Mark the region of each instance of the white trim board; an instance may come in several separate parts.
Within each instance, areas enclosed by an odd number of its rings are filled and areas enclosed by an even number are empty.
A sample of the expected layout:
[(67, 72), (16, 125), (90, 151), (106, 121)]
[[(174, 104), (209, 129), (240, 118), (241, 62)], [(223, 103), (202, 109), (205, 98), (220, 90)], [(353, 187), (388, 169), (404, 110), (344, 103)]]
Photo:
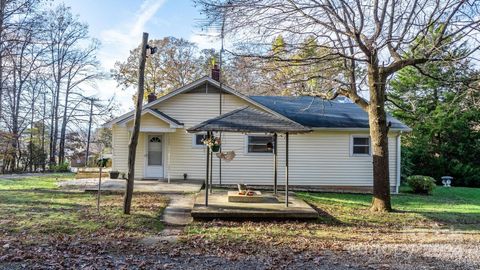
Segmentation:
[[(182, 128), (185, 126), (181, 125), (180, 125), (161, 115), (157, 113), (151, 109), (149, 108), (147, 108), (142, 111), (141, 116), (142, 116), (148, 113), (149, 114), (165, 122), (170, 125), (170, 128)], [(122, 125), (124, 126), (129, 122), (133, 120), (133, 115), (132, 115), (128, 117), (117, 122), (117, 123)]]

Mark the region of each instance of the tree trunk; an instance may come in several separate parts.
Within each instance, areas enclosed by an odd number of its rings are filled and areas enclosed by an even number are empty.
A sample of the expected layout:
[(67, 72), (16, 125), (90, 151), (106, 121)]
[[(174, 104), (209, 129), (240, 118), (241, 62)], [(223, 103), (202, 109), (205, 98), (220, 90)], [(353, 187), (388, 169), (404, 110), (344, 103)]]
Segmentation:
[(53, 122), (53, 135), (52, 140), (53, 138), (52, 149), (52, 155), (50, 158), (51, 163), (56, 164), (57, 149), (58, 137), (58, 124), (59, 120), (58, 115), (59, 105), (60, 87), (60, 83), (58, 83), (57, 86), (55, 101), (54, 105)]
[(4, 28), (4, 21), (6, 1), (2, 0), (0, 0), (0, 119), (2, 119), (3, 109), (3, 95), (4, 91), (3, 82), (3, 71), (4, 73), (3, 66), (4, 44), (3, 40)]
[(134, 185), (134, 174), (135, 164), (136, 150), (138, 142), (139, 133), (140, 127), (141, 115), (144, 92), (144, 77), (146, 58), (146, 48), (148, 40), (148, 33), (143, 33), (143, 37), (142, 46), (139, 69), (138, 86), (137, 98), (136, 105), (134, 123), (134, 127), (131, 138), (129, 146), (128, 167), (128, 176), (125, 195), (124, 200), (124, 214), (130, 214), (132, 197), (133, 193)]
[(33, 139), (34, 121), (34, 109), (35, 111), (34, 104), (35, 100), (34, 95), (35, 94), (33, 91), (32, 95), (33, 95), (31, 103), (31, 109), (30, 128), (30, 134), (29, 153), (29, 172), (32, 172), (33, 170), (33, 159), (34, 161), (33, 154)]
[(371, 142), (373, 163), (373, 195), (371, 211), (382, 212), (391, 211), (390, 183), (389, 178), (388, 141), (388, 130), (386, 113), (385, 108), (385, 92), (386, 78), (380, 72), (379, 67), (368, 67), (368, 81), (370, 93), (370, 105), (368, 109)]
[(63, 164), (65, 161), (65, 147), (66, 133), (67, 121), (68, 123), (67, 115), (69, 96), (69, 90), (68, 90), (70, 86), (68, 84), (67, 89), (65, 96), (64, 108), (63, 115), (63, 119), (61, 127), (60, 135), (59, 150), (59, 164)]
[(43, 106), (42, 125), (42, 135), (41, 142), (42, 160), (42, 172), (46, 173), (45, 172), (46, 155), (45, 150), (45, 131), (46, 107), (46, 95), (47, 94), (43, 93)]
[(54, 147), (53, 148), (54, 139), (53, 141), (54, 133), (54, 110), (55, 106), (54, 104), (54, 100), (55, 100), (52, 96), (51, 120), (50, 118), (50, 131), (49, 138), (50, 136), (49, 145), (49, 163), (50, 167), (55, 164)]
[(87, 167), (88, 167), (88, 162), (90, 154), (90, 148), (91, 134), (93, 111), (94, 100), (92, 97), (90, 100), (91, 104), (90, 102), (89, 122), (87, 138), (87, 144), (86, 149), (85, 162), (84, 166)]
[[(3, 109), (3, 94), (4, 90), (3, 81), (3, 49), (1, 44), (0, 47), (0, 119), (2, 119)], [(0, 37), (0, 44), (2, 42)]]

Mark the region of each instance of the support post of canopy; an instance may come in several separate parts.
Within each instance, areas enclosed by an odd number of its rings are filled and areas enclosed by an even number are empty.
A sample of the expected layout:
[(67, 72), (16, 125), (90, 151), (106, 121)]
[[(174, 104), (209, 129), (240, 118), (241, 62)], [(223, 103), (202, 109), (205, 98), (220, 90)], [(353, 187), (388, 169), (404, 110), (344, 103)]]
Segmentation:
[(213, 150), (212, 152), (210, 148), (210, 162), (209, 185), (209, 189), (210, 187), (209, 191), (211, 195), (213, 192), (213, 154), (214, 156)]
[[(206, 150), (206, 167), (205, 186), (205, 206), (208, 207), (208, 201), (209, 183), (209, 175), (210, 163), (209, 165), (210, 157), (210, 149), (207, 145)], [(207, 132), (207, 138), (209, 141), (211, 134), (210, 132)]]
[(277, 133), (274, 133), (273, 137), (274, 143), (273, 147), (274, 155), (274, 190), (274, 194), (277, 195), (277, 190), (278, 190), (277, 186), (278, 174), (278, 170), (277, 147)]
[(288, 191), (289, 187), (289, 134), (287, 131), (286, 136), (286, 145), (285, 149), (286, 153), (285, 168), (285, 206), (288, 207), (289, 201), (289, 193), (288, 195), (289, 189)]

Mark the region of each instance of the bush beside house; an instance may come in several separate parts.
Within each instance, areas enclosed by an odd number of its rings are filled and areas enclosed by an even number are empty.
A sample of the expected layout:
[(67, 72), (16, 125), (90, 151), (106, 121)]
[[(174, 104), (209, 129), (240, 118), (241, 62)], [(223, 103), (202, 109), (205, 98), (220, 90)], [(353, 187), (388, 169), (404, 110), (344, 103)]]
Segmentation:
[(429, 194), (433, 191), (436, 186), (436, 182), (434, 178), (428, 176), (418, 175), (412, 175), (414, 176), (409, 176), (407, 179), (407, 183), (410, 187), (414, 193), (423, 194)]

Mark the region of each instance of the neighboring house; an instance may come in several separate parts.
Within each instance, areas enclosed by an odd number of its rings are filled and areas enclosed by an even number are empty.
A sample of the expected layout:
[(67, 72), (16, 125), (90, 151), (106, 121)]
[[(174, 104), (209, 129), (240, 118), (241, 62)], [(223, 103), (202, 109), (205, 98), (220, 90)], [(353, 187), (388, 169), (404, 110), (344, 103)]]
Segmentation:
[[(73, 167), (85, 167), (86, 161), (86, 152), (84, 149), (84, 151), (73, 153), (67, 156), (70, 162), (70, 166)], [(87, 164), (92, 164), (97, 154), (98, 153), (90, 152), (89, 155), (89, 161), (91, 161)]]
[[(290, 184), (293, 188), (297, 187), (341, 191), (371, 192), (373, 180), (371, 148), (368, 125), (368, 114), (355, 104), (335, 101), (328, 101), (309, 97), (245, 96), (224, 85), (220, 100), (220, 83), (209, 77), (204, 77), (144, 105), (142, 113), (140, 132), (135, 165), (135, 179), (159, 179), (164, 178), (181, 179), (185, 176), (189, 179), (205, 179), (206, 150), (202, 142), (203, 134), (190, 134), (185, 130), (204, 121), (220, 115), (220, 104), (222, 114), (247, 106), (284, 118), (290, 119), (302, 125), (312, 128), (314, 132), (303, 134), (291, 134), (290, 139)], [(273, 140), (271, 134), (254, 134), (222, 133), (222, 151), (235, 151), (236, 155), (232, 161), (221, 161), (221, 184), (219, 159), (214, 156), (213, 167), (213, 184), (227, 185), (241, 183), (249, 185), (273, 185), (273, 156), (271, 148), (266, 145)], [(109, 122), (105, 126), (112, 128), (113, 162), (112, 170), (127, 172), (128, 148), (130, 136), (133, 129), (133, 112), (129, 112)], [(397, 191), (400, 177), (400, 133), (411, 130), (396, 119), (389, 117), (391, 124), (389, 138), (390, 179), (392, 191)], [(279, 133), (278, 144), (278, 184), (282, 186), (284, 178), (285, 140)]]

